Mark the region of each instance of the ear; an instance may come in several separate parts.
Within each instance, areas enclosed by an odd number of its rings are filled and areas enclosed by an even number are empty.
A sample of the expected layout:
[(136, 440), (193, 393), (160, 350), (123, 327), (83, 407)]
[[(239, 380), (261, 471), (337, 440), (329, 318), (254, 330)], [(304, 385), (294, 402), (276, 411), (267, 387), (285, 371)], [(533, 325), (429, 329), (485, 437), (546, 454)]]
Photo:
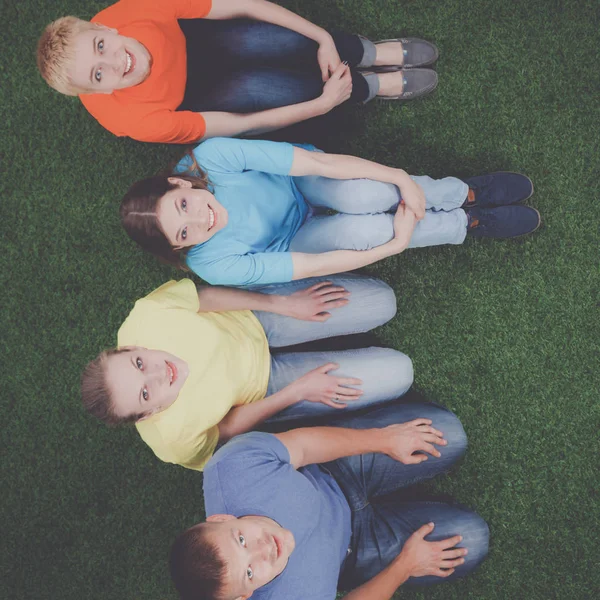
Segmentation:
[(176, 177), (169, 177), (168, 180), (170, 184), (175, 185), (182, 188), (192, 188), (192, 183), (189, 181)]
[(236, 518), (235, 516), (226, 514), (217, 514), (207, 517), (206, 522), (215, 522), (213, 523), (222, 522), (226, 522), (231, 520), (235, 520)]

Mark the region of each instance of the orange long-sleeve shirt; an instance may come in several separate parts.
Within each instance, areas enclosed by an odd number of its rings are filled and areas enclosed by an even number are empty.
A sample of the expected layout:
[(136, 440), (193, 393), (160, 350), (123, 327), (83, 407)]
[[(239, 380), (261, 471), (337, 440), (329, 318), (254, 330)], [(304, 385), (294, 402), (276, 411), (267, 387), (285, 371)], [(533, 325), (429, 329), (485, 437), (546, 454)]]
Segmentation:
[(152, 58), (151, 72), (143, 82), (135, 86), (114, 91), (110, 94), (83, 94), (79, 96), (86, 109), (95, 117), (102, 126), (118, 136), (128, 136), (140, 141), (175, 143), (188, 143), (197, 141), (205, 134), (205, 122), (201, 114), (190, 111), (175, 111), (184, 98), (187, 74), (186, 41), (176, 19), (204, 18), (211, 10), (211, 0), (121, 0), (97, 14), (91, 21), (116, 29), (120, 35), (136, 39), (146, 47)]

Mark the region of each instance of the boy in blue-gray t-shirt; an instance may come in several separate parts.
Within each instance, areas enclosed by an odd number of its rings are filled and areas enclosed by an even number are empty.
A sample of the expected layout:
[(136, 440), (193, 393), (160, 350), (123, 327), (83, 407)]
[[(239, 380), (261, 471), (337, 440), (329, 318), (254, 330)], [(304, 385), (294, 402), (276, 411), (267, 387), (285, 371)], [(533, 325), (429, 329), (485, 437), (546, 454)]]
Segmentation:
[(188, 529), (175, 542), (171, 556), (171, 574), (183, 600), (263, 598), (293, 600), (334, 600), (338, 588), (354, 590), (345, 597), (388, 600), (402, 583), (413, 577), (416, 583), (431, 583), (468, 574), (481, 562), (487, 553), (488, 527), (479, 516), (461, 506), (426, 501), (407, 501), (393, 496), (397, 490), (447, 470), (466, 450), (466, 438), (459, 420), (449, 411), (432, 403), (391, 404), (359, 416), (344, 416), (334, 426), (298, 429), (275, 435), (255, 432), (239, 436), (222, 447), (209, 462), (204, 473), (204, 491), (207, 521)]

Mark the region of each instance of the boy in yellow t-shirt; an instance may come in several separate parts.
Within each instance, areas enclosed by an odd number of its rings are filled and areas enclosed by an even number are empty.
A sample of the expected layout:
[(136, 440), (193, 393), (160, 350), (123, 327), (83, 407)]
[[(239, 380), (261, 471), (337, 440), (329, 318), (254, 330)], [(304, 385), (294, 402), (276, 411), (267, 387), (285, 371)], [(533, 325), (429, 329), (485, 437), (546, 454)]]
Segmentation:
[(345, 407), (360, 408), (368, 404), (390, 400), (403, 394), (412, 383), (412, 366), (409, 358), (395, 350), (376, 348), (337, 352), (284, 352), (272, 356), (268, 346), (283, 346), (331, 336), (368, 330), (387, 321), (395, 313), (395, 299), (389, 287), (375, 279), (343, 274), (332, 283), (321, 278), (299, 282), (296, 290), (286, 286), (286, 295), (277, 295), (277, 285), (267, 294), (220, 287), (196, 287), (191, 280), (170, 281), (137, 302), (118, 332), (118, 348), (104, 352), (87, 366), (82, 377), (82, 398), (88, 411), (108, 424), (134, 422), (142, 438), (161, 460), (200, 470), (212, 455), (218, 443), (251, 429), (267, 419), (291, 420)]

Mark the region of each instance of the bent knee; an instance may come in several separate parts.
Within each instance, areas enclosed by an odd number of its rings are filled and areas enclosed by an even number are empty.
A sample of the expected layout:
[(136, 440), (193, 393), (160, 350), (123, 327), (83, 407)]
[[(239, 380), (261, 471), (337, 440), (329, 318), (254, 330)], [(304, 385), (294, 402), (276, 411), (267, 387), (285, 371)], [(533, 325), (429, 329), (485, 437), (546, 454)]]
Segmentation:
[(396, 315), (397, 309), (397, 303), (395, 293), (393, 289), (383, 281), (373, 278), (369, 296), (367, 300), (368, 303), (365, 309), (371, 311), (377, 323), (372, 327), (383, 325), (392, 319)]
[(462, 456), (466, 451), (468, 444), (466, 433), (462, 424), (456, 415), (447, 409), (438, 406), (435, 413), (427, 416), (432, 419), (434, 427), (442, 432), (445, 440), (449, 443), (442, 449), (442, 458), (453, 462)]
[(477, 568), (486, 557), (489, 550), (489, 543), (490, 533), (488, 524), (482, 517), (475, 513), (467, 512), (457, 525), (457, 533), (463, 538), (459, 546), (468, 549), (468, 553), (465, 557), (465, 561), (461, 568), (464, 574)]

